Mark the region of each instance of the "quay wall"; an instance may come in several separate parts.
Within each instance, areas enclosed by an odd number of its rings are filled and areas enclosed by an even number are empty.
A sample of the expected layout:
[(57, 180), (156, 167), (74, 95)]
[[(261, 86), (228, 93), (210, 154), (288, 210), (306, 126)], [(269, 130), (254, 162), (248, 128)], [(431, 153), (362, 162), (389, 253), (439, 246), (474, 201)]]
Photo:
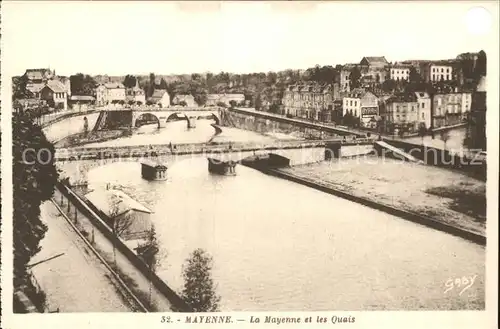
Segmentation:
[(270, 132), (288, 134), (295, 134), (302, 138), (312, 138), (316, 139), (329, 138), (337, 138), (342, 136), (363, 135), (352, 132), (336, 128), (294, 119), (252, 111), (246, 111), (242, 109), (228, 109), (223, 111), (222, 120), (223, 125), (252, 131), (265, 134)]
[(383, 141), (395, 147), (400, 149), (418, 159), (423, 161), (425, 164), (460, 171), (477, 179), (484, 181), (486, 181), (487, 166), (485, 161), (481, 161), (452, 153), (447, 150), (437, 148), (423, 145), (414, 144), (399, 140), (383, 139)]
[(379, 203), (365, 198), (356, 196), (322, 184), (288, 173), (282, 171), (278, 169), (264, 169), (263, 172), (270, 175), (304, 185), (329, 194), (346, 199), (383, 212), (435, 229), (453, 235), (460, 237), (480, 245), (485, 246), (486, 244), (486, 237), (476, 233), (435, 220), (427, 216), (403, 210)]

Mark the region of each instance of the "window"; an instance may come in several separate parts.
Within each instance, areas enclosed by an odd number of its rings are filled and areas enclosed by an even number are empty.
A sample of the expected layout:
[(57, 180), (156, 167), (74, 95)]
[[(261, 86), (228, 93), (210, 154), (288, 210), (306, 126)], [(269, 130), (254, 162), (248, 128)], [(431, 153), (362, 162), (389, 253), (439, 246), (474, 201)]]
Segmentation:
[(425, 107), (425, 103), (422, 103), (421, 106), (423, 109)]
[(441, 73), (445, 72), (444, 71), (442, 67), (441, 69)]
[(399, 106), (400, 105), (396, 106), (396, 112), (399, 112)]
[(353, 104), (353, 101), (351, 99), (350, 101), (350, 106), (354, 105)]
[(423, 111), (421, 117), (422, 115), (422, 119), (425, 119), (425, 114)]

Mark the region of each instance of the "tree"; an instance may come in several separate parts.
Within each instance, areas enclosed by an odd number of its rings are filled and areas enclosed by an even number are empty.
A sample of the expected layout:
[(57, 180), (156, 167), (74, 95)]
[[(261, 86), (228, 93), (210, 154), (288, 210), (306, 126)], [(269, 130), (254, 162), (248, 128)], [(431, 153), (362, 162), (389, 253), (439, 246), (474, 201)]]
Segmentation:
[(20, 77), (14, 77), (12, 80), (13, 85), (13, 89), (12, 100), (21, 99), (32, 98), (33, 94), (27, 89), (28, 79), (29, 78), (25, 75), (24, 75)]
[(155, 88), (155, 79), (156, 81), (155, 75), (154, 73), (150, 73), (149, 80), (148, 88), (146, 91), (146, 98), (148, 98), (152, 96), (154, 92)]
[(397, 83), (395, 80), (391, 79), (386, 79), (382, 84), (382, 90), (386, 92), (392, 92), (396, 89)]
[(155, 227), (153, 225), (148, 235), (146, 243), (137, 247), (136, 250), (138, 255), (150, 269), (151, 274), (149, 278), (149, 304), (151, 304), (152, 285), (152, 281), (151, 279), (152, 275), (156, 270), (158, 263), (158, 258), (157, 256), (159, 252), (159, 247), (156, 235)]
[(206, 253), (203, 249), (195, 249), (186, 261), (186, 264), (183, 268), (183, 273), (184, 285), (181, 296), (192, 308), (194, 312), (213, 312), (218, 311), (218, 305), (220, 301), (220, 297), (216, 293), (211, 273), (213, 260), (211, 256)]
[(478, 81), (481, 76), (486, 76), (487, 68), (487, 61), (486, 54), (482, 49), (478, 54), (478, 58), (476, 63), (475, 76)]
[(409, 73), (409, 83), (412, 84), (417, 84), (421, 82), (421, 77), (419, 73), (417, 71), (415, 67), (411, 67)]
[(272, 104), (269, 109), (269, 111), (270, 113), (279, 114), (280, 110), (279, 112), (279, 106), (276, 104)]
[(41, 203), (48, 200), (52, 197), (58, 177), (57, 171), (54, 162), (55, 149), (52, 143), (48, 141), (40, 126), (34, 124), (25, 113), (12, 113), (13, 146), (13, 185), (13, 217), (14, 285), (15, 289), (29, 283), (27, 271), (27, 266), (32, 257), (40, 251), (39, 243), (44, 237), (47, 230), (46, 226), (40, 219), (40, 207)]
[(136, 85), (137, 81), (137, 78), (135, 76), (131, 75), (126, 75), (124, 79), (123, 84), (126, 88), (132, 88)]
[(360, 85), (361, 73), (359, 68), (357, 67), (353, 67), (350, 73), (350, 87), (351, 89), (358, 88)]
[(95, 88), (97, 84), (95, 80), (89, 75), (85, 75), (79, 72), (78, 74), (70, 76), (71, 92), (74, 95), (93, 95)]
[(159, 86), (159, 89), (163, 90), (167, 90), (167, 85), (166, 81), (162, 78), (161, 78)]
[(447, 146), (447, 142), (450, 138), (449, 131), (442, 131), (440, 134), (440, 138), (443, 142), (444, 144), (444, 148), (446, 151)]
[(204, 92), (200, 93), (196, 93), (194, 96), (194, 98), (195, 102), (201, 106), (206, 104), (207, 98), (207, 94)]
[(262, 104), (262, 99), (260, 93), (258, 93), (255, 97), (254, 106), (257, 111), (261, 110)]
[[(123, 201), (119, 197), (114, 194), (110, 194), (110, 200), (111, 209), (109, 217), (111, 224), (112, 232), (116, 238), (120, 238), (120, 236), (132, 226), (133, 220), (126, 214), (122, 214), (121, 211), (120, 205)], [(113, 248), (114, 264), (116, 268), (116, 264), (117, 266), (116, 259), (116, 246), (115, 239), (112, 239)]]

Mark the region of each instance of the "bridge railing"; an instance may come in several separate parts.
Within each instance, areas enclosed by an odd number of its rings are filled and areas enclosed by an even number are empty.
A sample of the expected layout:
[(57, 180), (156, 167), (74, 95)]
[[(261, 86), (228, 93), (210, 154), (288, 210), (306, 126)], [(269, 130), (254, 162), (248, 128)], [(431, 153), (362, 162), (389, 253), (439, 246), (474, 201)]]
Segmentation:
[(61, 149), (57, 149), (56, 156), (56, 160), (60, 161), (65, 159), (72, 160), (78, 160), (115, 157), (134, 157), (139, 158), (146, 157), (194, 153), (192, 154), (207, 153), (222, 153), (244, 151), (292, 149), (323, 147), (328, 143), (338, 143), (342, 145), (356, 145), (371, 144), (375, 141), (368, 139), (330, 139), (328, 140), (286, 140), (266, 143), (256, 142), (252, 143), (244, 142), (237, 143), (229, 142), (209, 144), (199, 143), (148, 145), (127, 146), (119, 147), (82, 147)]

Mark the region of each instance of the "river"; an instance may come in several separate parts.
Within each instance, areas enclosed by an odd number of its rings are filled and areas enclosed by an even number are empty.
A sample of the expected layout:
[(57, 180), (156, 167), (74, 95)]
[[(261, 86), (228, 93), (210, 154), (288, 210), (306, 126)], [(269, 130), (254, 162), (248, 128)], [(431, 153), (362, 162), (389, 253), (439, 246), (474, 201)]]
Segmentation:
[[(288, 311), (355, 310), (484, 309), (485, 261), (485, 248), (461, 239), (288, 181), (272, 177), (238, 164), (236, 176), (218, 176), (208, 173), (206, 158), (196, 157), (169, 164), (168, 180), (161, 182), (147, 182), (140, 177), (140, 163), (130, 162), (115, 163), (96, 168), (89, 173), (89, 187), (94, 188), (110, 183), (138, 199), (154, 211), (152, 217), (161, 246), (159, 274), (174, 290), (182, 290), (182, 266), (191, 251), (203, 247), (214, 259), (213, 274), (221, 300), (221, 311)], [(447, 280), (477, 275), (473, 285), (461, 295), (458, 286), (445, 294)]]
[[(214, 126), (215, 120), (199, 119), (195, 129), (188, 129), (186, 121), (182, 120), (168, 122), (165, 127), (158, 129), (157, 124), (149, 124), (135, 129), (132, 136), (106, 141), (86, 144), (86, 146), (91, 147), (128, 146), (141, 145), (152, 145), (174, 143), (202, 143), (210, 141), (217, 142), (270, 142), (275, 140), (298, 139), (294, 135), (276, 134), (269, 133), (265, 135), (237, 128), (224, 127), (222, 133), (216, 136)], [(68, 136), (79, 133), (84, 132), (84, 125), (83, 116), (79, 116), (66, 119), (56, 123), (44, 129), (47, 138), (52, 141), (58, 141)], [(93, 127), (99, 114), (94, 113), (87, 116), (89, 127)]]
[[(195, 248), (204, 248), (214, 259), (213, 275), (221, 301), (221, 311), (280, 311), (442, 309), (485, 309), (485, 248), (466, 241), (301, 185), (269, 176), (238, 164), (236, 176), (216, 176), (208, 172), (206, 158), (194, 157), (169, 163), (168, 181), (149, 182), (142, 179), (138, 162), (122, 162), (105, 165), (90, 171), (88, 177), (90, 188), (104, 187), (108, 183), (127, 192), (154, 211), (152, 217), (161, 247), (158, 273), (176, 292), (182, 289), (182, 266), (189, 255)], [(206, 141), (213, 137), (214, 131), (210, 120), (199, 120), (195, 129), (188, 130), (185, 121), (172, 122), (158, 131), (155, 125), (142, 126), (133, 137), (95, 144), (101, 146)], [(223, 133), (216, 137), (223, 141), (260, 140), (276, 138), (238, 129), (223, 128)], [(73, 118), (50, 129), (52, 136), (61, 137), (61, 129), (75, 133), (83, 128), (83, 122)], [(462, 286), (445, 292), (447, 281), (465, 277), (477, 276), (472, 286), (461, 295)]]

